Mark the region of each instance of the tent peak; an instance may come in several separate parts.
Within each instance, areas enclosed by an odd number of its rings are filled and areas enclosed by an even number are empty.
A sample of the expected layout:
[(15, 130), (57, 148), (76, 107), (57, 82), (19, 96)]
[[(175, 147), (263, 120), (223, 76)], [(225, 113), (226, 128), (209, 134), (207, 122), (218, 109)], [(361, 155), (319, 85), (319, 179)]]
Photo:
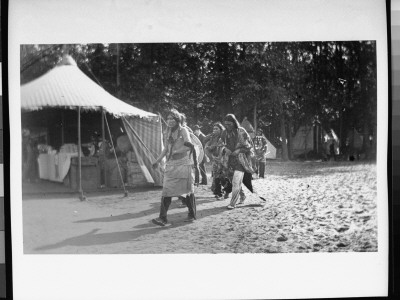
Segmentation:
[(74, 59), (69, 55), (63, 55), (62, 61), (56, 66), (62, 66), (66, 65), (73, 66), (77, 66), (77, 65)]

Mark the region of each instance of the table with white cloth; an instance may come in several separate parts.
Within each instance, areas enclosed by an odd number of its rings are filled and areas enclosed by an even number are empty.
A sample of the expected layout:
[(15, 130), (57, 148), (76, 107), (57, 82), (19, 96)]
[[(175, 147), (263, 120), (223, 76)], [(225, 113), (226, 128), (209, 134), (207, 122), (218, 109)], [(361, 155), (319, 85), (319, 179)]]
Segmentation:
[(39, 177), (42, 179), (58, 182), (62, 182), (68, 173), (71, 165), (71, 157), (77, 157), (79, 153), (61, 153), (51, 154), (43, 153), (39, 155), (38, 159), (39, 171)]

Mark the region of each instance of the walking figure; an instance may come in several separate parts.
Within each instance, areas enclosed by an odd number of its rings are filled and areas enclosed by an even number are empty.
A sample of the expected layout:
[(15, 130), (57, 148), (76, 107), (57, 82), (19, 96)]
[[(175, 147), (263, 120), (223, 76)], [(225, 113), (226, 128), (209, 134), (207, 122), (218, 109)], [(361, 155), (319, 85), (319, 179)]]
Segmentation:
[(209, 136), (204, 148), (206, 154), (212, 162), (212, 182), (211, 189), (214, 194), (216, 198), (222, 197), (222, 180), (224, 179), (222, 157), (222, 143), (220, 143), (220, 138), (222, 133), (225, 129), (220, 122), (216, 122), (213, 126), (213, 133)]
[[(206, 154), (205, 156), (204, 154), (203, 159), (200, 163), (199, 161), (199, 168), (200, 172), (196, 171), (195, 172), (195, 181), (196, 183), (200, 183), (202, 185), (207, 185), (207, 176), (205, 166), (206, 158)], [(205, 145), (206, 140), (205, 142), (206, 137), (200, 129), (200, 126), (195, 124), (193, 132), (195, 136), (199, 139), (202, 144), (203, 148)], [(200, 174), (201, 176), (201, 183), (200, 180)]]
[[(156, 168), (164, 157), (167, 157), (165, 168), (159, 217), (151, 221), (158, 226), (166, 226), (168, 223), (167, 215), (168, 209), (171, 203), (172, 197), (179, 197), (186, 194), (186, 203), (189, 212), (186, 221), (188, 222), (196, 220), (196, 201), (194, 193), (194, 186), (193, 169), (198, 167), (195, 147), (190, 138), (190, 134), (188, 130), (182, 123), (183, 118), (177, 110), (173, 109), (168, 113), (167, 120), (167, 129), (164, 133), (164, 148), (161, 154), (153, 164), (153, 168)], [(190, 158), (193, 154), (193, 160)]]
[(265, 173), (266, 157), (268, 148), (267, 144), (267, 140), (263, 134), (263, 133), (262, 129), (258, 128), (257, 131), (257, 135), (255, 136), (253, 140), (255, 151), (255, 156), (256, 170), (255, 170), (260, 178), (264, 178)]
[(240, 205), (244, 202), (245, 198), (244, 193), (241, 187), (245, 176), (247, 173), (246, 180), (250, 180), (249, 184), (251, 185), (251, 174), (255, 172), (251, 169), (251, 157), (253, 150), (250, 136), (244, 128), (240, 126), (236, 118), (233, 114), (228, 114), (224, 119), (224, 125), (227, 130), (222, 133), (221, 139), (225, 146), (225, 152), (229, 157), (228, 162), (228, 166), (231, 176), (229, 176), (232, 183), (232, 194), (230, 203), (226, 208), (231, 209), (236, 208), (236, 204), (240, 197)]

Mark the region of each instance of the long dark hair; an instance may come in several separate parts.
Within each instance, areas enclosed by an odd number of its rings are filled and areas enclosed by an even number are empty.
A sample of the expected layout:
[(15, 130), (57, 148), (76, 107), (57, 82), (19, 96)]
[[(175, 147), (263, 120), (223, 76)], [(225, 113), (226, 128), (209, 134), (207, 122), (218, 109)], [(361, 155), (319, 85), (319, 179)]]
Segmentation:
[(228, 121), (233, 123), (235, 128), (236, 128), (236, 129), (240, 127), (240, 123), (239, 122), (233, 114), (227, 114), (224, 119), (224, 121)]

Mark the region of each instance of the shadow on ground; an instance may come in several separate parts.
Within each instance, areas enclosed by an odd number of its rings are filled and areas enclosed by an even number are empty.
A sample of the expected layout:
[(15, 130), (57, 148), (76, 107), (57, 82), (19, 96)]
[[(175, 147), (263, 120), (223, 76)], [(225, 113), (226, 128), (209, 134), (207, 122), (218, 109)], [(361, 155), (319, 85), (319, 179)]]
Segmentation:
[[(152, 207), (149, 209), (135, 213), (127, 213), (119, 215), (103, 217), (76, 221), (73, 223), (79, 223), (102, 222), (113, 222), (126, 220), (133, 219), (153, 214), (159, 212), (160, 206), (160, 201), (156, 201), (158, 202), (152, 202), (148, 204)], [(197, 206), (202, 204), (204, 203), (208, 203), (212, 201), (218, 201), (213, 197), (201, 197), (203, 198), (197, 200), (196, 202)], [(176, 208), (177, 202), (180, 200), (176, 200), (176, 202), (171, 203), (170, 209)], [(211, 198), (211, 201), (206, 199)], [(179, 208), (183, 208), (185, 207), (181, 207)]]
[[(169, 219), (172, 225), (165, 227), (160, 227), (151, 223), (150, 218), (148, 223), (134, 227), (140, 229), (136, 230), (110, 233), (96, 233), (101, 229), (94, 229), (87, 233), (82, 235), (66, 239), (60, 242), (35, 248), (36, 251), (43, 251), (65, 247), (70, 246), (79, 246), (83, 247), (86, 246), (103, 245), (127, 242), (132, 241), (141, 237), (144, 236), (155, 234), (163, 230), (168, 230), (185, 226), (190, 225), (190, 222), (183, 222), (187, 214), (186, 212), (178, 212), (180, 213), (169, 214)], [(202, 218), (209, 216), (219, 214), (227, 209), (224, 207), (219, 207), (202, 210), (197, 217), (197, 221)], [(122, 215), (118, 217), (123, 217), (126, 221), (126, 216)]]

